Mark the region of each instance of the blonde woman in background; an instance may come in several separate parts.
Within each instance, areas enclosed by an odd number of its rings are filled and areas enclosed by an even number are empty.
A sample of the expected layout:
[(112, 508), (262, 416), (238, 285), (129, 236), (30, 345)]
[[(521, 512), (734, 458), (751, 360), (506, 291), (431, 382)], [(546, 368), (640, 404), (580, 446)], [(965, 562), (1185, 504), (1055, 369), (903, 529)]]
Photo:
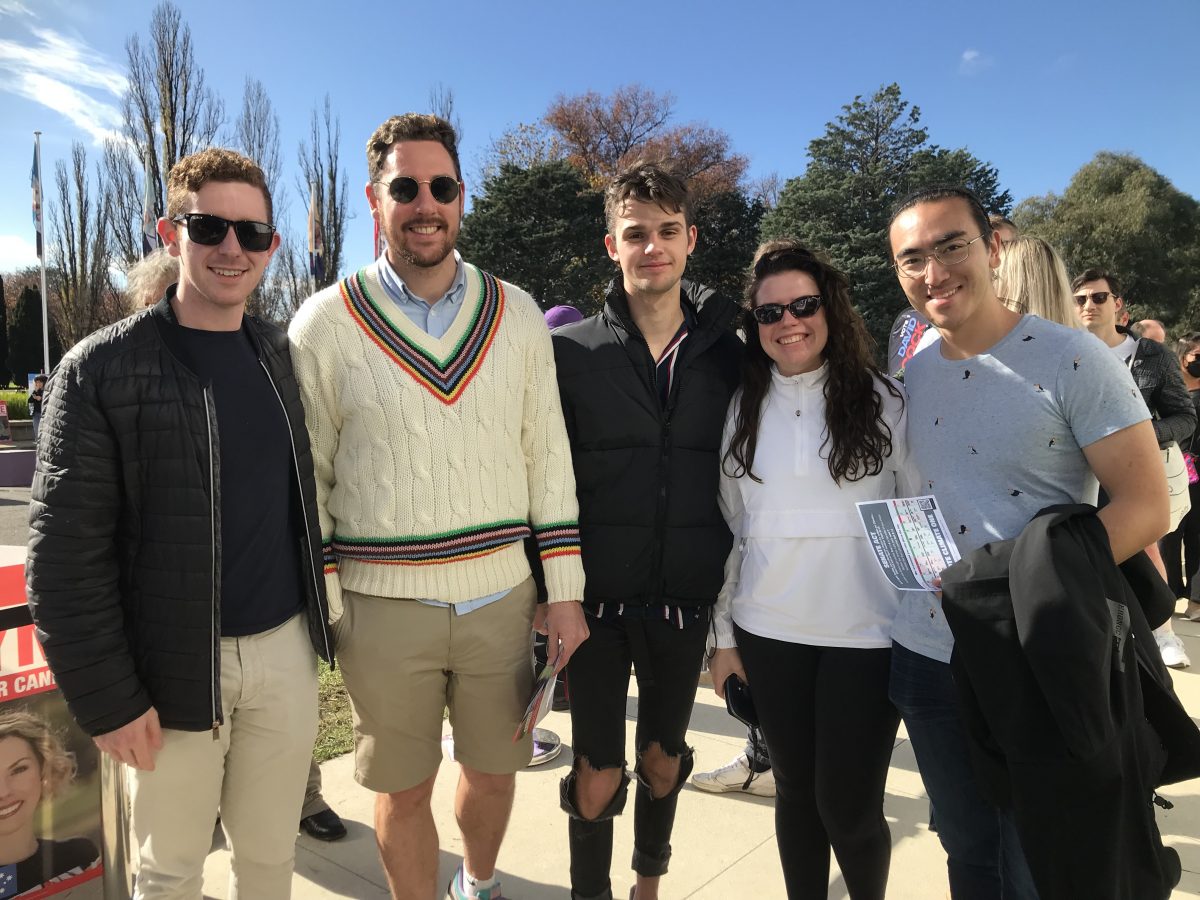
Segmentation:
[(165, 246), (156, 249), (133, 265), (127, 273), (127, 285), (126, 292), (130, 308), (135, 311), (140, 308), (154, 306), (163, 296), (168, 286), (177, 282), (179, 277), (179, 264), (177, 259), (171, 256)]
[(1050, 244), (1038, 237), (1019, 237), (1004, 244), (997, 274), (997, 294), (1010, 308), (1019, 313), (1029, 313), (1069, 327), (1081, 328), (1079, 319), (1075, 312), (1070, 282), (1063, 260)]

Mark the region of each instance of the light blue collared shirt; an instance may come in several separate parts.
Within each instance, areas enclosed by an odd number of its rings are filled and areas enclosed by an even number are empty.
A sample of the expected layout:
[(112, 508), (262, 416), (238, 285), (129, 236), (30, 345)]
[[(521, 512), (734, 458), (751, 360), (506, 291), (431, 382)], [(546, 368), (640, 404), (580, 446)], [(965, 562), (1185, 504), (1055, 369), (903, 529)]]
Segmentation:
[[(450, 289), (442, 297), (432, 304), (416, 296), (408, 287), (391, 266), (385, 253), (379, 260), (380, 281), (389, 298), (399, 310), (424, 332), (435, 338), (441, 339), (449, 329), (462, 307), (466, 291), (466, 276), (464, 262), (455, 249), (456, 274)], [(453, 607), (456, 614), (463, 615), (497, 601), (511, 592), (511, 588), (482, 597), (453, 604), (429, 599), (418, 599), (423, 604), (439, 607)]]
[(380, 259), (380, 280), (389, 298), (401, 312), (426, 333), (435, 338), (441, 339), (449, 329), (462, 307), (466, 291), (466, 276), (464, 262), (455, 250), (456, 274), (450, 289), (434, 303), (429, 303), (414, 294), (390, 265), (385, 254)]

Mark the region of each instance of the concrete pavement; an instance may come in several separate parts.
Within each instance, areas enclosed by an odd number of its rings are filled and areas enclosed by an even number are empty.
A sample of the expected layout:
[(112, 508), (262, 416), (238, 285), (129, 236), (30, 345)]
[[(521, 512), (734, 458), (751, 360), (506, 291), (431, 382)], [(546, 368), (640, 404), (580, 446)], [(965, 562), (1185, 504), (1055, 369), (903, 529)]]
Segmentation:
[[(662, 897), (720, 900), (785, 896), (774, 837), (773, 800), (737, 795), (711, 795), (689, 785), (681, 792), (670, 873), (663, 880)], [(293, 897), (299, 900), (334, 898), (385, 898), (389, 896), (375, 848), (372, 821), (373, 796), (354, 782), (352, 754), (329, 761), (323, 767), (325, 797), (347, 822), (349, 836), (329, 845), (300, 835)], [(560, 900), (569, 894), (566, 816), (558, 809), (558, 782), (572, 762), (568, 747), (553, 763), (518, 774), (515, 811), (498, 863), (506, 897), (522, 900)], [(902, 726), (889, 771), (885, 808), (894, 841), (888, 896), (892, 900), (943, 900), (948, 894), (944, 855), (935, 834), (928, 831), (928, 805), (911, 750)], [(1176, 808), (1157, 812), (1165, 842), (1179, 851), (1185, 872), (1172, 900), (1200, 897), (1200, 779), (1161, 790)], [(696, 749), (699, 771), (724, 764), (743, 748), (744, 734), (709, 688), (701, 687), (691, 722), (689, 741)], [(437, 779), (433, 807), (442, 845), (439, 881), (446, 884), (461, 858), (461, 844), (453, 816), (453, 794), (458, 766), (446, 762)], [(1175, 626), (1197, 666), (1173, 674), (1177, 690), (1189, 712), (1200, 721), (1200, 624), (1175, 618)], [(634, 880), (628, 864), (632, 853), (632, 804), (616, 822), (613, 873), (614, 896), (624, 898)], [(219, 848), (210, 855), (206, 869), (206, 897), (225, 900), (229, 853)], [(543, 725), (570, 741), (570, 721), (567, 713), (550, 713)], [(829, 898), (847, 896), (834, 861)], [(633, 760), (632, 721), (628, 731), (628, 759)], [(636, 695), (628, 701), (631, 719), (636, 710)]]

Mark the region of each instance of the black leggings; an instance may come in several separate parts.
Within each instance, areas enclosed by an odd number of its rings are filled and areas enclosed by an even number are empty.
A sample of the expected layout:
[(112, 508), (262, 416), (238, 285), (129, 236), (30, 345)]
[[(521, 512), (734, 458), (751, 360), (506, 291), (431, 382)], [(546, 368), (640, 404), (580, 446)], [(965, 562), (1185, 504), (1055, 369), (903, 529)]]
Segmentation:
[(1166, 570), (1168, 584), (1176, 598), (1190, 596), (1195, 601), (1200, 593), (1200, 584), (1196, 584), (1197, 571), (1200, 567), (1200, 484), (1190, 484), (1189, 489), (1191, 509), (1182, 520), (1176, 530), (1164, 536), (1160, 542), (1160, 549)]
[(781, 641), (752, 635), (735, 625), (735, 635), (769, 751), (777, 785), (776, 816), (777, 842), (789, 899), (810, 900), (827, 897), (830, 847), (836, 855), (851, 900), (883, 900), (889, 869), (892, 838), (882, 810), (885, 781), (900, 717), (888, 698), (891, 649), (828, 648)]

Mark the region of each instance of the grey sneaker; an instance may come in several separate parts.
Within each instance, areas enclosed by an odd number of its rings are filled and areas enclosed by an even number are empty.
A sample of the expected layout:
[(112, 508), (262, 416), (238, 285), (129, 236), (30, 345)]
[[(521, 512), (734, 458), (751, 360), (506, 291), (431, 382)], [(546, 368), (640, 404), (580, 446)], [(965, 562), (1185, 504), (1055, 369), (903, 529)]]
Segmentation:
[(1184, 613), (1184, 618), (1191, 621), (1200, 621), (1200, 602), (1189, 600)]
[(712, 793), (743, 792), (756, 796), (776, 797), (776, 785), (773, 771), (752, 774), (747, 756), (743, 752), (725, 765), (709, 772), (697, 772), (692, 777), (692, 782), (696, 788)]
[(533, 751), (531, 760), (526, 767), (538, 766), (551, 761), (561, 754), (562, 742), (557, 734), (546, 729), (536, 728), (533, 731)]

